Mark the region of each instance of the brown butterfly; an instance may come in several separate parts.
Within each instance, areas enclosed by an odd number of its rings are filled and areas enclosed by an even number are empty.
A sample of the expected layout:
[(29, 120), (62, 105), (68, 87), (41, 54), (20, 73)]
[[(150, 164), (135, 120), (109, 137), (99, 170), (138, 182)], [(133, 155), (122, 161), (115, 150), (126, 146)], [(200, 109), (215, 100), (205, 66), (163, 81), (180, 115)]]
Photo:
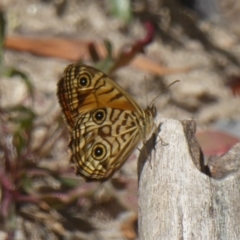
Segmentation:
[(58, 83), (57, 90), (57, 94), (64, 118), (70, 133), (70, 138), (69, 147), (71, 151), (70, 162), (75, 164), (76, 173), (84, 177), (87, 181), (96, 180), (105, 180), (111, 177), (115, 171), (119, 169), (129, 156), (141, 140), (145, 141), (148, 134), (152, 131), (156, 114), (156, 109), (153, 104), (144, 111), (124, 89), (102, 72), (92, 67), (80, 64), (70, 64), (65, 70), (63, 76)]

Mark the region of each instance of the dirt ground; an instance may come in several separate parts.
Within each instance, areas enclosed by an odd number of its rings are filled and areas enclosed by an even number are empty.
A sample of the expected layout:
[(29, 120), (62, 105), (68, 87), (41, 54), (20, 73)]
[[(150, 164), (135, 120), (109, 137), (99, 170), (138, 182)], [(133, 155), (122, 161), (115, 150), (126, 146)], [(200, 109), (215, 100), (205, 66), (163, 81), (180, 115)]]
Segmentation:
[[(153, 41), (145, 47), (144, 52), (139, 54), (145, 60), (138, 60), (144, 65), (146, 59), (167, 70), (157, 73), (147, 68), (143, 69), (137, 64), (132, 64), (121, 68), (114, 73), (114, 78), (142, 107), (146, 107), (151, 100), (157, 96), (155, 102), (159, 118), (192, 119), (196, 121), (198, 131), (218, 129), (232, 134), (232, 136), (240, 139), (239, 122), (240, 117), (239, 96), (233, 92), (239, 85), (240, 67), (240, 56), (239, 31), (237, 24), (239, 18), (240, 4), (235, 1), (220, 0), (218, 8), (217, 17), (212, 20), (198, 18), (196, 13), (183, 9), (175, 8), (163, 1), (144, 1), (149, 4), (145, 10), (143, 1), (133, 1), (134, 14), (130, 23), (125, 24), (123, 20), (113, 15), (108, 1), (78, 1), (34, 0), (30, 1), (2, 0), (0, 4), (6, 15), (7, 23), (7, 37), (17, 36), (32, 37), (41, 39), (54, 37), (101, 43), (107, 38), (113, 45), (115, 50), (119, 50), (134, 43), (145, 36), (144, 19), (150, 19), (156, 26)], [(121, 180), (114, 180), (103, 183), (84, 183), (80, 178), (76, 177), (68, 161), (69, 156), (67, 147), (68, 141), (68, 134), (66, 128), (62, 123), (63, 132), (57, 137), (45, 155), (37, 160), (40, 166), (51, 169), (69, 168), (68, 173), (64, 175), (78, 183), (78, 191), (72, 190), (74, 197), (70, 201), (66, 200), (67, 207), (60, 207), (44, 205), (43, 200), (40, 207), (31, 203), (17, 204), (16, 209), (21, 212), (11, 222), (11, 227), (1, 224), (0, 239), (4, 239), (9, 232), (13, 233), (14, 239), (137, 239), (137, 162), (138, 150), (135, 151), (128, 161), (116, 175)], [(36, 124), (44, 125), (50, 122), (54, 125), (54, 119), (61, 113), (56, 94), (56, 85), (65, 67), (73, 61), (62, 58), (34, 54), (29, 51), (15, 51), (7, 47), (4, 51), (4, 65), (14, 67), (27, 74), (34, 87), (34, 97), (33, 110), (40, 117), (36, 119)], [(6, 108), (14, 106), (20, 102), (28, 105), (26, 84), (17, 76), (13, 78), (2, 76), (0, 80), (1, 107)], [(47, 188), (50, 184), (57, 192), (60, 183), (51, 176), (43, 178), (39, 177), (34, 184), (34, 189)], [(43, 139), (48, 129), (39, 127), (34, 130), (33, 146)], [(167, 86), (176, 80), (181, 80), (168, 89)], [(93, 65), (92, 61), (88, 60), (84, 62)]]

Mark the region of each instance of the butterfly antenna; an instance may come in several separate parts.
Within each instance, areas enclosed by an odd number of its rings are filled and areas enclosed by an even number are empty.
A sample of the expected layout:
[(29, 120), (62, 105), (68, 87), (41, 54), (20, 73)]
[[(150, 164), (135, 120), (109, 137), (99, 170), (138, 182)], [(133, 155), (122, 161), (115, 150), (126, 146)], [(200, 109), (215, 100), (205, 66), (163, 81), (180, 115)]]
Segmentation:
[[(164, 91), (165, 91), (169, 88), (174, 84), (178, 82), (180, 82), (180, 80), (176, 80), (170, 84), (166, 87)], [(150, 103), (149, 107), (150, 106), (154, 103), (153, 102), (163, 93), (158, 94), (156, 97), (154, 97)]]

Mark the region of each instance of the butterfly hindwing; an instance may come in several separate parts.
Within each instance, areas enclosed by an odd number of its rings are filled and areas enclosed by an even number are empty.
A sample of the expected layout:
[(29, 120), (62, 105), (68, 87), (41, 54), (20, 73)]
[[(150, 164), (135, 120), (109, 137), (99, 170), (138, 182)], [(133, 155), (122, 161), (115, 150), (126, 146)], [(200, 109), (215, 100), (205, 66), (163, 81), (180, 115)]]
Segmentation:
[[(75, 128), (71, 136), (69, 146), (72, 152), (71, 161), (77, 165), (77, 173), (78, 173), (86, 178), (105, 179), (109, 178), (126, 160), (132, 151), (139, 142), (141, 138), (141, 133), (138, 128), (138, 123), (139, 119), (130, 111), (125, 111), (118, 109), (104, 108), (100, 108), (81, 115), (77, 121)], [(102, 120), (99, 120), (101, 116)]]

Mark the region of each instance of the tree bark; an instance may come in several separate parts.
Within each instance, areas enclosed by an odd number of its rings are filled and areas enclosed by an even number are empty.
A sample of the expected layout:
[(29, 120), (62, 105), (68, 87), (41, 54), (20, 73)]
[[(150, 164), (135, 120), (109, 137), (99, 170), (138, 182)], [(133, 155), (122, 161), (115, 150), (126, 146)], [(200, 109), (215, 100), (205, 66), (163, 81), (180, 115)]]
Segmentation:
[[(203, 240), (225, 239), (229, 240), (236, 239), (240, 239), (240, 172), (237, 168), (233, 171), (229, 172), (219, 179), (215, 179), (209, 176), (211, 167), (204, 166), (202, 155), (194, 136), (195, 129), (193, 121), (188, 121), (182, 122), (172, 119), (163, 121), (157, 138), (153, 137), (145, 146), (141, 152), (139, 159), (139, 239), (144, 240), (205, 239)], [(146, 157), (146, 149), (154, 148), (154, 141), (156, 142), (155, 149), (152, 149), (150, 156)], [(238, 157), (240, 154), (240, 145), (237, 145), (233, 151), (238, 152)]]

